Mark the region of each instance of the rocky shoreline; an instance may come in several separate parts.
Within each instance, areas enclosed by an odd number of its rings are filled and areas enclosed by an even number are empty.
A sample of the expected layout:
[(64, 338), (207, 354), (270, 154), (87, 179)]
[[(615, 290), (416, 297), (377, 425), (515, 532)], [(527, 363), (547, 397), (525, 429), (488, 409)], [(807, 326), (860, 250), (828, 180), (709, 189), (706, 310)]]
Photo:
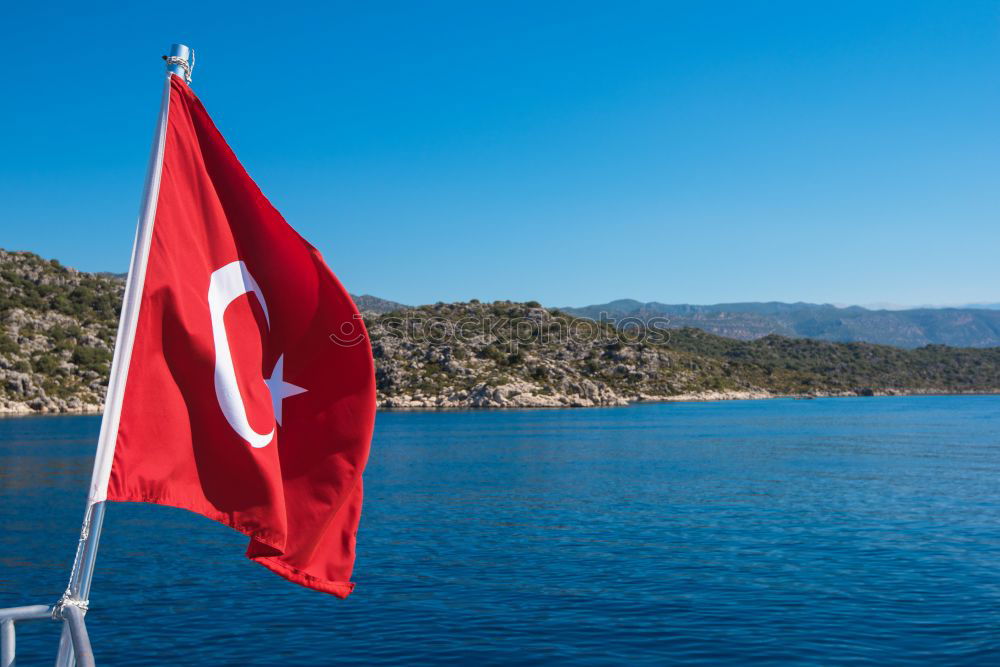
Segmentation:
[[(482, 386), (465, 396), (410, 397), (406, 396), (385, 398), (378, 401), (378, 409), (384, 410), (493, 409), (532, 409), (603, 407), (618, 407), (642, 403), (662, 403), (764, 400), (787, 398), (799, 399), (933, 395), (947, 396), (956, 395), (1000, 395), (1000, 388), (990, 391), (963, 391), (924, 389), (909, 390), (897, 389), (820, 392), (809, 394), (785, 394), (762, 391), (704, 391), (662, 396), (656, 395), (640, 395), (627, 398), (604, 394), (595, 399), (584, 399), (562, 395), (541, 395), (528, 392), (525, 387), (508, 385), (494, 388)], [(103, 405), (92, 404), (39, 406), (34, 408), (30, 403), (11, 401), (0, 401), (0, 417), (39, 415), (95, 415), (103, 413)]]
[(103, 413), (103, 405), (99, 404), (59, 405), (38, 405), (15, 401), (0, 401), (0, 416), (47, 415), (76, 415), (99, 414)]
[(508, 385), (491, 389), (483, 387), (468, 397), (460, 398), (453, 396), (425, 397), (393, 397), (379, 401), (379, 409), (467, 409), (490, 408), (496, 409), (610, 407), (648, 403), (701, 402), (759, 400), (789, 398), (800, 399), (934, 395), (1000, 395), (1000, 388), (987, 391), (960, 391), (936, 389), (886, 389), (847, 391), (828, 391), (802, 394), (775, 393), (766, 391), (714, 390), (692, 392), (670, 395), (652, 395), (644, 394), (628, 397), (613, 396), (596, 400), (564, 395), (538, 395), (525, 392), (523, 387)]

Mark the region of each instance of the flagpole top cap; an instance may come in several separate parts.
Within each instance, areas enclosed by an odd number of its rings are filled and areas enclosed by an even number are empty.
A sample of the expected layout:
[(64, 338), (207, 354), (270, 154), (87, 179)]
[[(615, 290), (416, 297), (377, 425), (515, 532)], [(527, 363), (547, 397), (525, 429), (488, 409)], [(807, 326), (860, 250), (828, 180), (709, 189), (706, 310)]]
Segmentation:
[(195, 54), (193, 49), (183, 44), (172, 44), (170, 50), (169, 55), (163, 57), (167, 64), (167, 71), (182, 77), (189, 84), (191, 83), (192, 73), (195, 62)]

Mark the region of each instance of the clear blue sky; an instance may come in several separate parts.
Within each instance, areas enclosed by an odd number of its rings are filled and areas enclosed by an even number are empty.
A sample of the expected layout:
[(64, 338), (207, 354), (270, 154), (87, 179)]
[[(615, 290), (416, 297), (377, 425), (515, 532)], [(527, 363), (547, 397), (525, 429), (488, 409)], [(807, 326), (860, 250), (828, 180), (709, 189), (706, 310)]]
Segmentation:
[(620, 298), (696, 303), (759, 300), (907, 304), (1000, 301), (1000, 3), (964, 2), (471, 2), (186, 3), (11, 3), (4, 12), (5, 92), (0, 109), (0, 247), (31, 250), (86, 270), (125, 271), (160, 88), (161, 56), (175, 40), (197, 49), (196, 90), (250, 173), (289, 221), (319, 248), (349, 289), (410, 303), (471, 299), (536, 299), (548, 305), (578, 305)]

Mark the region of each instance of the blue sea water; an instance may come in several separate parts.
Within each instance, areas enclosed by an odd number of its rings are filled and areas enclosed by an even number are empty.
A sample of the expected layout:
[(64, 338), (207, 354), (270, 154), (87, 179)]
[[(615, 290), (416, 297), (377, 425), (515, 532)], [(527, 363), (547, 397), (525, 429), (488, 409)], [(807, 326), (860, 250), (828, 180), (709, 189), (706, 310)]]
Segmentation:
[[(110, 506), (87, 619), (99, 665), (543, 664), (799, 663), (804, 664), (1000, 664), (1000, 396), (831, 399), (640, 405), (625, 408), (519, 411), (381, 412), (366, 480), (366, 506), (360, 530), (355, 594), (345, 601), (299, 587), (244, 559), (245, 538), (221, 525), (181, 510), (136, 504)], [(29, 417), (0, 420), (0, 606), (54, 601), (62, 592), (73, 554), (99, 421), (96, 417)], [(18, 625), (19, 665), (51, 664), (59, 629), (56, 623), (36, 621)]]

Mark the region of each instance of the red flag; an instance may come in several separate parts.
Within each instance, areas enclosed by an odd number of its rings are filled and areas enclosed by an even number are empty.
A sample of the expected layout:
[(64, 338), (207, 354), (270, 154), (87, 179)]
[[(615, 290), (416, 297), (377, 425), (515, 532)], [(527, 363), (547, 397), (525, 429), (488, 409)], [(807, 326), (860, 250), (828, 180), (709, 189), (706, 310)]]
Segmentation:
[(286, 223), (246, 173), (189, 87), (178, 77), (172, 75), (159, 194), (106, 498), (107, 500), (148, 502), (188, 509), (233, 527), (251, 537), (247, 556), (293, 582), (342, 597), (348, 596), (362, 496), (361, 477), (368, 455), (375, 414), (374, 367), (367, 335), (354, 303), (317, 252)]

